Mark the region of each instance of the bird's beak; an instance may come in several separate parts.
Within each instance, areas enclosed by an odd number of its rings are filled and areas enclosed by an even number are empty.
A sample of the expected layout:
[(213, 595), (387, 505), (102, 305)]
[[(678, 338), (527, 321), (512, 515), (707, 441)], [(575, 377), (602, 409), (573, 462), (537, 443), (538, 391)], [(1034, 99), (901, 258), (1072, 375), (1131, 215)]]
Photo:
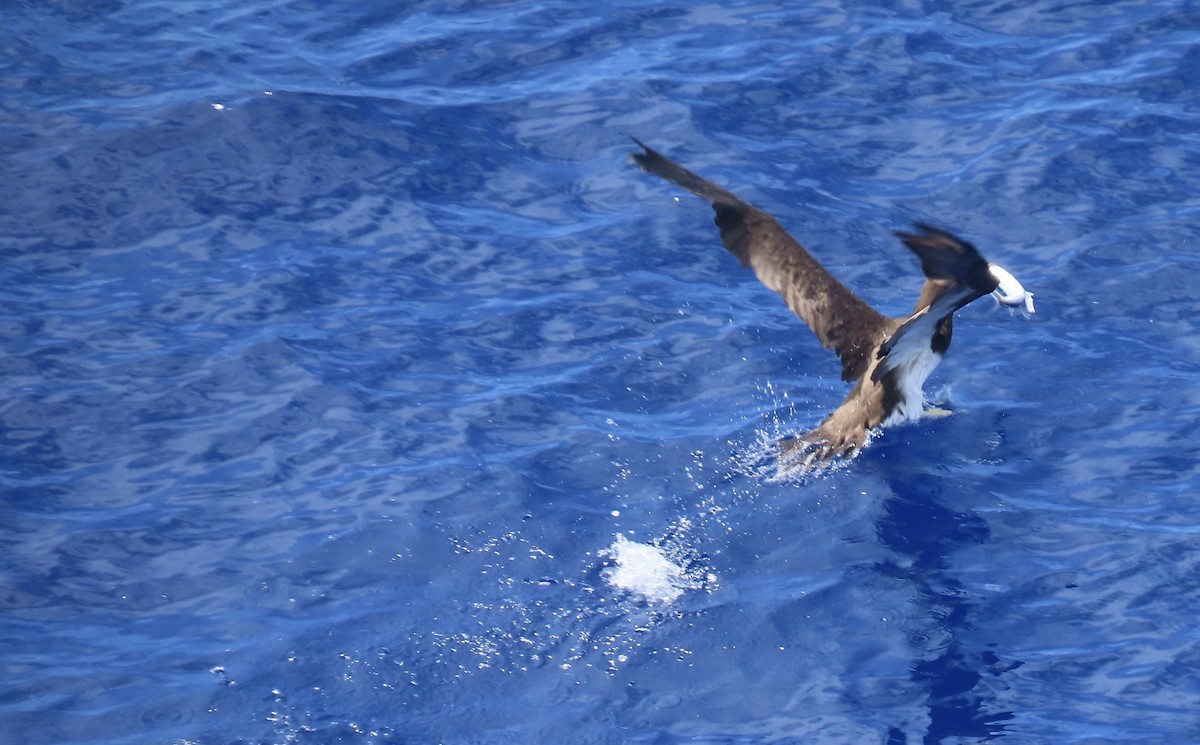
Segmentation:
[(1000, 304), (1013, 308), (1023, 308), (1029, 314), (1035, 313), (1033, 297), (1033, 293), (1026, 290), (1012, 274), (997, 264), (989, 263), (989, 270), (993, 278), (997, 280), (998, 285), (992, 294)]

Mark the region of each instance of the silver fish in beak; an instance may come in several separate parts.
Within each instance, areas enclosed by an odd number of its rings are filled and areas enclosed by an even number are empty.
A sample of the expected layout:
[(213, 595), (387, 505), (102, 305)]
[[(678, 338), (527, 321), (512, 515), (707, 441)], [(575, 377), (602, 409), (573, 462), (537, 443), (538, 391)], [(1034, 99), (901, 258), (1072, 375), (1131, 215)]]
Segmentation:
[(989, 270), (991, 274), (998, 282), (998, 286), (992, 294), (1000, 304), (1013, 308), (1024, 308), (1025, 312), (1031, 315), (1035, 313), (1033, 293), (1025, 289), (1022, 285), (1012, 274), (1002, 267), (994, 263), (989, 263)]

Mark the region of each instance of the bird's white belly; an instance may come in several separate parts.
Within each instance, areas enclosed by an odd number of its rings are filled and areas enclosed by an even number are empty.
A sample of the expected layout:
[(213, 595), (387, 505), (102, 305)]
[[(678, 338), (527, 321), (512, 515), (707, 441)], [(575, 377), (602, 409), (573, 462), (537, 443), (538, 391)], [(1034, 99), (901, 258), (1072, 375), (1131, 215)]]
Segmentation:
[(897, 370), (896, 381), (898, 386), (899, 400), (898, 404), (892, 413), (883, 423), (884, 427), (906, 422), (915, 421), (921, 417), (924, 405), (923, 384), (940, 362), (942, 356), (925, 347), (925, 348), (900, 360), (895, 360), (892, 367)]

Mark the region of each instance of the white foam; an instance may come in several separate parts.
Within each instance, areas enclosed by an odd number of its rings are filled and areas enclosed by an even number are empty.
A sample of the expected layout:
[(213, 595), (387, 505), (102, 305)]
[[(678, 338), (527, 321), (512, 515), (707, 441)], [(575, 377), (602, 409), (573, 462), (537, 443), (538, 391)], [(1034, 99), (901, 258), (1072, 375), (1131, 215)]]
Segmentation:
[(629, 592), (651, 602), (669, 603), (681, 596), (688, 585), (683, 569), (671, 561), (661, 549), (652, 545), (634, 542), (619, 534), (611, 547), (602, 553), (615, 561), (615, 566), (608, 568), (604, 576), (611, 585), (621, 590)]

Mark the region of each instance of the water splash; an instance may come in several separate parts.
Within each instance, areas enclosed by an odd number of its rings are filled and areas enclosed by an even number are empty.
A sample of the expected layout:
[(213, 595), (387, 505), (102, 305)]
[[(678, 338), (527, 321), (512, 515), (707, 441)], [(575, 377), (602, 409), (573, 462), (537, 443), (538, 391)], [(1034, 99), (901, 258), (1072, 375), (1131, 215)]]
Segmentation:
[[(602, 552), (602, 556), (611, 558), (615, 564), (604, 571), (604, 577), (611, 586), (652, 603), (670, 603), (678, 599), (687, 591), (701, 587), (694, 578), (689, 577), (684, 567), (674, 562), (663, 547), (629, 540), (622, 535), (618, 535), (611, 547)], [(715, 576), (710, 573), (706, 576), (715, 582)]]

